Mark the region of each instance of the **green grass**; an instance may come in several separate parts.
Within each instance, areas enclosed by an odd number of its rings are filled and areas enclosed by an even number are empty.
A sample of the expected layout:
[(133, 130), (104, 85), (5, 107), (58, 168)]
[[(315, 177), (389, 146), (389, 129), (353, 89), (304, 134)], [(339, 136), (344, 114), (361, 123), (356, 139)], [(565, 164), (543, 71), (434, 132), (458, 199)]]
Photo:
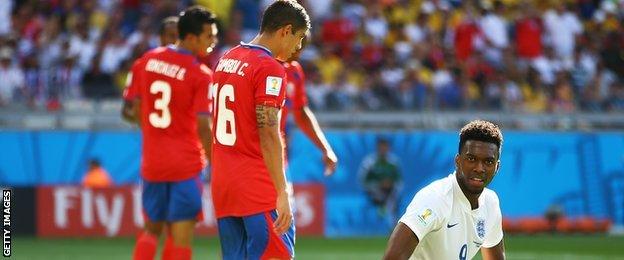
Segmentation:
[[(505, 238), (506, 248), (508, 259), (566, 259), (570, 260), (593, 259), (624, 259), (624, 237), (592, 236), (509, 236)], [(134, 242), (133, 238), (97, 239), (41, 239), (26, 237), (14, 237), (12, 245), (12, 259), (41, 260), (65, 259), (74, 260), (85, 259), (89, 260), (108, 259), (130, 259)], [(349, 259), (361, 260), (370, 259), (380, 259), (386, 244), (386, 238), (331, 239), (302, 237), (297, 240), (296, 254), (298, 259), (344, 260)], [(219, 259), (219, 244), (216, 238), (202, 238), (195, 239), (194, 246), (194, 259)]]

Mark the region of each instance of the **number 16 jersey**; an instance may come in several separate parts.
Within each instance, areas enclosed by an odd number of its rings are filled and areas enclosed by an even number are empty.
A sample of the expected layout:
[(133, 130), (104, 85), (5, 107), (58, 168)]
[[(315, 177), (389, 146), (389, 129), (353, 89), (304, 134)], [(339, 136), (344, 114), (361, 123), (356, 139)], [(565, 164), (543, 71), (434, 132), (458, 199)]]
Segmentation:
[(160, 47), (147, 52), (133, 64), (131, 73), (128, 77), (128, 85), (123, 98), (127, 100), (141, 99), (141, 111), (140, 118), (143, 141), (142, 161), (141, 172), (144, 179), (152, 182), (165, 181), (180, 181), (194, 177), (206, 166), (205, 153), (197, 133), (197, 114), (210, 114), (210, 107), (208, 90), (212, 80), (212, 73), (208, 67), (200, 63), (193, 54), (185, 50), (177, 49), (173, 45), (166, 47)]
[[(219, 61), (215, 69), (214, 83), (211, 89), (214, 102), (212, 167), (211, 188), (216, 218), (231, 216), (241, 217), (275, 209), (276, 193), (273, 182), (264, 161), (260, 143), (255, 109), (256, 105), (261, 105), (278, 108), (283, 106), (285, 95), (285, 71), (281, 64), (273, 58), (272, 53), (262, 46), (242, 43), (227, 52)], [(278, 119), (274, 124), (280, 124)]]

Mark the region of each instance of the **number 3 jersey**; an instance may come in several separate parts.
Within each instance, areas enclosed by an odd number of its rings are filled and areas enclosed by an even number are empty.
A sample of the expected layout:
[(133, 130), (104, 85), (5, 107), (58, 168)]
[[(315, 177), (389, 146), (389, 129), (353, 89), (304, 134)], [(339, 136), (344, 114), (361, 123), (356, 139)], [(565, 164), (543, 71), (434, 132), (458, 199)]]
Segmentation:
[(489, 248), (497, 245), (503, 239), (502, 224), (502, 218), (497, 195), (492, 190), (485, 188), (479, 198), (479, 208), (472, 210), (469, 202), (461, 190), (454, 174), (451, 174), (447, 177), (436, 181), (422, 189), (416, 194), (399, 221), (408, 226), (418, 238), (419, 242), (410, 259), (470, 259), (475, 256), (481, 247)]
[[(283, 107), (285, 96), (285, 71), (282, 65), (274, 58), (269, 50), (261, 46), (242, 43), (224, 54), (217, 64), (214, 76), (214, 83), (211, 89), (214, 101), (212, 166), (211, 187), (216, 218), (231, 216), (245, 216), (275, 209), (276, 193), (274, 185), (264, 161), (259, 138), (256, 114), (256, 105), (261, 105), (278, 108)], [(279, 124), (279, 119), (272, 123)]]
[(212, 80), (212, 73), (208, 67), (200, 63), (193, 54), (185, 50), (177, 49), (172, 45), (158, 48), (147, 52), (133, 64), (132, 70), (128, 77), (127, 86), (124, 92), (124, 100), (141, 99), (141, 111), (140, 118), (143, 141), (142, 161), (141, 172), (144, 179), (150, 181), (176, 181), (185, 180), (197, 175), (206, 165), (205, 154), (197, 130), (197, 114), (209, 114), (211, 110), (208, 90)]

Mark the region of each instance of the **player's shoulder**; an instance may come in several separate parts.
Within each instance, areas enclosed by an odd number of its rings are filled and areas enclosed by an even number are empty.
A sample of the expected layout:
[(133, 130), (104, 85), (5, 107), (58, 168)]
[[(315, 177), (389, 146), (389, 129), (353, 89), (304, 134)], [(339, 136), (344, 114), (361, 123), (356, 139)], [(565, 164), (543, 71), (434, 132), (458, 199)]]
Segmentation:
[(168, 51), (168, 47), (161, 46), (163, 47), (159, 47), (151, 49), (145, 52), (141, 58), (149, 58), (158, 56), (162, 55)]
[(212, 77), (213, 73), (213, 71), (206, 65), (202, 63), (200, 63), (198, 67), (199, 71), (202, 75)]
[(301, 64), (298, 61), (294, 60), (296, 61), (291, 61), (289, 62), (290, 66), (291, 66), (296, 69), (299, 70), (303, 69), (302, 68)]
[(283, 66), (288, 69), (297, 69), (301, 68), (301, 64), (297, 61), (293, 60), (293, 61), (282, 62)]
[(452, 204), (453, 196), (453, 184), (451, 179), (452, 175), (447, 177), (434, 181), (420, 190), (417, 194), (417, 196), (420, 196), (433, 203), (439, 203), (439, 205), (448, 205)]
[(484, 203), (487, 204), (488, 207), (492, 207), (495, 208), (499, 207), (499, 199), (496, 193), (492, 190), (488, 188), (485, 188), (481, 194), (481, 198)]
[(167, 50), (166, 49), (165, 47), (159, 47), (157, 48), (151, 49), (145, 52), (138, 58), (137, 58), (133, 64), (133, 66), (141, 66), (139, 65), (145, 63), (151, 58), (158, 57), (162, 53)]

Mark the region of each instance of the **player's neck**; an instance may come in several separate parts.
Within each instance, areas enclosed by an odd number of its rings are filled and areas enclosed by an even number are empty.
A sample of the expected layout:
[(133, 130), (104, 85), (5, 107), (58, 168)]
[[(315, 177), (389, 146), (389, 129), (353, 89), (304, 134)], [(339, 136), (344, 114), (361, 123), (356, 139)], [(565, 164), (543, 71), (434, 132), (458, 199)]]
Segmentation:
[(458, 178), (457, 181), (461, 190), (463, 194), (466, 198), (470, 204), (472, 210), (476, 209), (479, 207), (478, 200), (481, 193), (475, 194), (469, 191), (468, 190)]
[(277, 44), (273, 38), (265, 34), (258, 34), (251, 42), (250, 40), (250, 44), (258, 45), (267, 48), (273, 55), (275, 57), (277, 49)]
[(480, 194), (476, 194), (466, 193), (466, 192), (462, 190), (463, 193), (468, 200), (471, 206), (471, 209), (474, 210), (478, 208), (479, 206), (478, 201), (478, 197), (479, 199)]
[(175, 48), (179, 50), (188, 51), (189, 53), (193, 53), (195, 56), (195, 52), (191, 51), (193, 50), (192, 45), (187, 42), (183, 41), (179, 41), (175, 44)]

